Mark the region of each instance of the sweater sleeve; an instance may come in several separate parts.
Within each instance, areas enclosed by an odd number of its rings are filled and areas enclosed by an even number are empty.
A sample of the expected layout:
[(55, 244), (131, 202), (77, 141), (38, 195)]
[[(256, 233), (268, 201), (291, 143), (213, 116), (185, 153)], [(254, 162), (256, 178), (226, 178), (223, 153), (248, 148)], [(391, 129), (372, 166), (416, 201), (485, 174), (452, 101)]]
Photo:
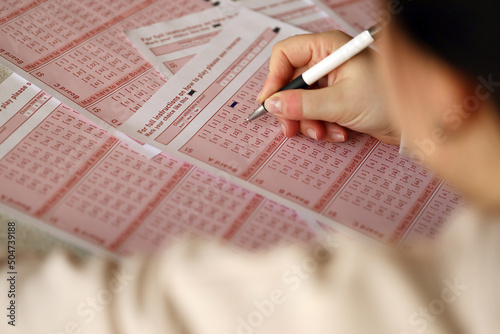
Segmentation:
[[(0, 328), (1, 333), (209, 333), (215, 334), (292, 333), (399, 333), (457, 333), (451, 306), (439, 315), (420, 313), (429, 308), (429, 303), (439, 297), (446, 284), (438, 275), (440, 263), (396, 253), (385, 248), (333, 242), (305, 249), (297, 247), (279, 247), (263, 254), (244, 254), (205, 241), (191, 240), (177, 243), (153, 258), (136, 258), (119, 263), (110, 259), (94, 258), (82, 263), (74, 261), (63, 253), (55, 252), (40, 259), (32, 255), (19, 258), (19, 277), (16, 283), (16, 327), (8, 326), (4, 316)], [(6, 272), (6, 259), (0, 259), (1, 272)]]

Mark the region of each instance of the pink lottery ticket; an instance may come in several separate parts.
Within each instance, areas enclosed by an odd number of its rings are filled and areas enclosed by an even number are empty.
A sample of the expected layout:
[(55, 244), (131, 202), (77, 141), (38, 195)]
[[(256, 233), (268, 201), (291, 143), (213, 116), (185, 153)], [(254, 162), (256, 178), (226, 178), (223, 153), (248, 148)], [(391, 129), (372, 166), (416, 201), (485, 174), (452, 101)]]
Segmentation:
[[(277, 120), (270, 114), (250, 123), (243, 120), (257, 107), (255, 99), (268, 72), (268, 59), (272, 45), (282, 38), (304, 32), (299, 29), (244, 8), (242, 13), (211, 41), (211, 45), (192, 59), (191, 66), (182, 69), (147, 102), (121, 129), (131, 136), (155, 146), (180, 158), (210, 171), (223, 173), (235, 183), (331, 226), (348, 231), (354, 231), (384, 243), (396, 246), (404, 241), (409, 232), (420, 230), (415, 224), (433, 225), (434, 221), (425, 221), (421, 218), (428, 208), (441, 201), (439, 194), (443, 192), (444, 181), (427, 169), (400, 155), (397, 147), (386, 145), (369, 136), (351, 132), (348, 141), (342, 144), (319, 142), (300, 136), (288, 139), (283, 136)], [(460, 201), (451, 195), (446, 197), (446, 205), (456, 209)], [(443, 213), (434, 213), (434, 219), (442, 218)]]
[(128, 255), (139, 252), (152, 252), (171, 240), (190, 234), (251, 250), (260, 250), (275, 244), (286, 242), (303, 243), (312, 242), (317, 236), (314, 227), (315, 222), (304, 218), (292, 210), (234, 184), (215, 174), (200, 169), (167, 154), (161, 154), (150, 160), (134, 151), (104, 130), (27, 81), (13, 74), (0, 87), (0, 208), (17, 216), (21, 216), (40, 227), (48, 228), (72, 242), (123, 255)]
[(408, 248), (424, 239), (425, 240), (434, 240), (439, 234), (443, 227), (449, 219), (451, 219), (457, 207), (462, 207), (464, 204), (462, 199), (458, 194), (457, 190), (455, 189), (449, 184), (445, 182), (439, 190), (434, 195), (432, 200), (420, 214), (420, 215), (412, 226), (408, 229), (406, 231), (403, 239), (399, 246), (401, 248)]
[(147, 99), (163, 85), (165, 79), (128, 41), (122, 31), (158, 22), (172, 19), (212, 7), (219, 2), (200, 0), (27, 0), (5, 2), (0, 7), (0, 62), (22, 75), (81, 114), (107, 129), (118, 126), (137, 111)]
[(134, 29), (126, 32), (127, 37), (141, 52), (166, 78), (170, 78), (180, 70), (186, 63), (206, 46), (223, 28), (228, 21), (237, 15), (239, 8), (243, 6), (312, 32), (321, 32), (334, 29), (339, 29), (349, 32), (350, 28), (332, 17), (311, 0), (274, 0), (264, 2), (260, 0), (238, 1), (234, 4), (226, 4), (176, 19)]
[(381, 19), (388, 18), (389, 12), (385, 13), (381, 13), (381, 9), (377, 1), (371, 0), (316, 0), (323, 3), (348, 23), (360, 32), (368, 28)]

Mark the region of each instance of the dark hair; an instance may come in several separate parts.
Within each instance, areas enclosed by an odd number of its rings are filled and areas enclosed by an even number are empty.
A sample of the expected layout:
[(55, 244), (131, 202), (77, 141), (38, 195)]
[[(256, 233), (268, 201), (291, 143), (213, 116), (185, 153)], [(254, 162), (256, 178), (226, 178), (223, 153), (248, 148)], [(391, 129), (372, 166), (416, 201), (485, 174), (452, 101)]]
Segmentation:
[[(500, 82), (500, 2), (493, 0), (479, 0), (475, 1), (459, 0), (400, 0), (402, 11), (394, 16), (395, 22), (415, 41), (427, 47), (443, 59), (461, 71), (471, 79), (476, 80), (480, 76), (486, 79), (490, 78), (496, 82)], [(496, 88), (493, 95), (496, 105), (500, 107), (500, 87)]]

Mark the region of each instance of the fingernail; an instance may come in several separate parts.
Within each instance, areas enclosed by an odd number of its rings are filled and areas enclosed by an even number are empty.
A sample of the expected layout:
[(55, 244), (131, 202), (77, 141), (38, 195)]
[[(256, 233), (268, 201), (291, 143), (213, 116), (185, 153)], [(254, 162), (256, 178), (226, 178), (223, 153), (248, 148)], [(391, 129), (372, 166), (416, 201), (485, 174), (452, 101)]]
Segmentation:
[(344, 134), (340, 132), (334, 132), (331, 134), (331, 138), (336, 142), (344, 142), (345, 140), (346, 139)]
[(283, 124), (281, 124), (282, 131), (285, 136), (286, 136), (286, 126)]
[(281, 114), (281, 101), (279, 97), (279, 96), (275, 97), (272, 97), (268, 99), (264, 102), (264, 105), (267, 111), (274, 114)]
[(261, 101), (261, 97), (262, 93), (259, 93), (256, 99), (256, 100), (259, 104), (263, 103)]
[(285, 125), (278, 116), (277, 118), (276, 118), (279, 123), (281, 126), (281, 127), (283, 134), (285, 134), (286, 137), (286, 131), (287, 129)]
[(310, 128), (306, 130), (306, 134), (310, 137), (316, 140), (318, 140), (317, 133), (316, 131)]

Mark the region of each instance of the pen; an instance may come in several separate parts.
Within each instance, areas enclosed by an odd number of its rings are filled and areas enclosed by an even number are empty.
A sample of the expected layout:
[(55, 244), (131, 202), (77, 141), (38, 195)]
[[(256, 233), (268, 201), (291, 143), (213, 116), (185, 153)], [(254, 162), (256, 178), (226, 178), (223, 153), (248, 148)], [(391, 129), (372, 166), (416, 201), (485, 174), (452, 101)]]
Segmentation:
[[(377, 24), (364, 31), (358, 35), (315, 65), (307, 70), (281, 89), (279, 91), (294, 89), (303, 89), (307, 88), (342, 64), (356, 55), (374, 42), (374, 38), (381, 29)], [(252, 113), (248, 116), (247, 121), (251, 121), (267, 113), (264, 103)]]

